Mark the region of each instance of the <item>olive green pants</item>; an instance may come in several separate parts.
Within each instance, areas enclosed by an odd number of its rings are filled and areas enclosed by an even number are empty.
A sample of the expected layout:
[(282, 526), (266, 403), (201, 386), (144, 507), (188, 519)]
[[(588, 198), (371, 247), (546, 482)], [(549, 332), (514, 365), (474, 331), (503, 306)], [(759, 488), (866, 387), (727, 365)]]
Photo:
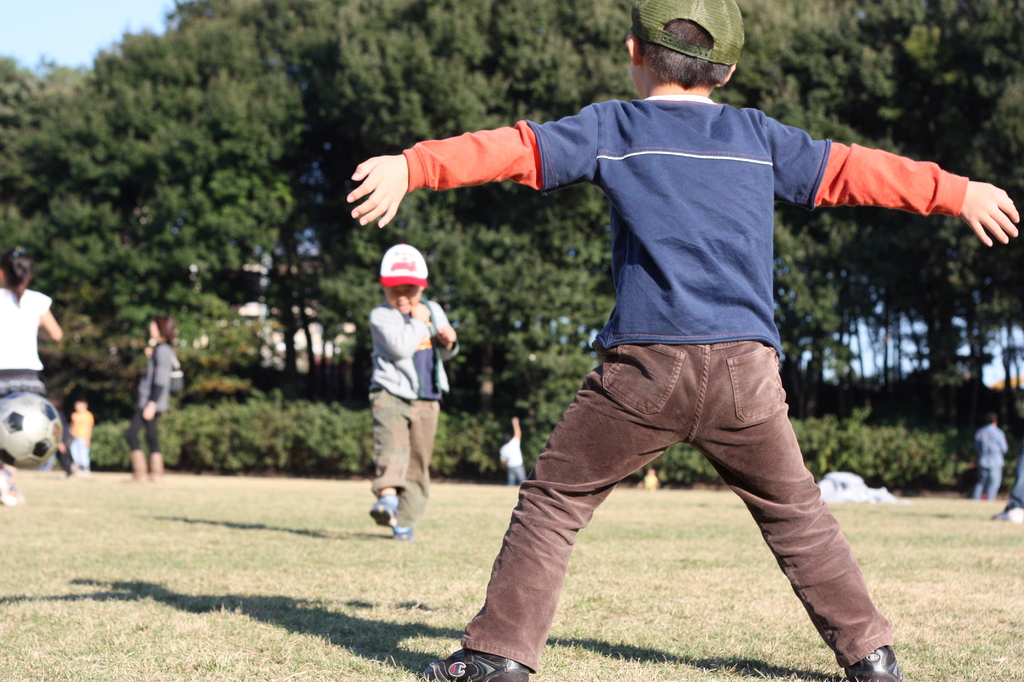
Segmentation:
[(384, 390), (377, 390), (370, 393), (373, 424), (375, 459), (375, 476), (372, 486), (373, 493), (378, 496), (383, 489), (394, 488), (398, 491), (399, 505), (396, 525), (414, 528), (424, 514), (429, 496), (429, 468), (439, 416), (439, 402), (432, 400), (406, 400), (395, 396)]

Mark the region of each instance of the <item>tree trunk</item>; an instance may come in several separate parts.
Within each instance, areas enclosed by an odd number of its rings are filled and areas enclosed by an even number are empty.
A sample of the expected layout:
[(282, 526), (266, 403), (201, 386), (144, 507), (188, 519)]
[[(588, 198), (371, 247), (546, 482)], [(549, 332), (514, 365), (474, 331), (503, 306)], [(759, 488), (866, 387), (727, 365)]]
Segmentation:
[(297, 378), (297, 352), (294, 341), (294, 337), (298, 330), (298, 326), (295, 317), (290, 301), (286, 299), (282, 305), (281, 314), (281, 321), (284, 328), (285, 360), (284, 373), (287, 384), (294, 385)]
[(902, 369), (902, 317), (897, 315), (895, 327), (894, 360), (893, 366), (894, 372), (894, 380), (897, 385), (901, 384), (903, 380)]
[(946, 308), (936, 305), (931, 310), (931, 319), (927, 320), (927, 334), (929, 389), (933, 417), (940, 423), (952, 423), (955, 417), (955, 409), (952, 398), (957, 381), (954, 375), (956, 351), (960, 344), (960, 337), (953, 323), (952, 316)]
[(982, 383), (983, 359), (980, 336), (971, 344), (973, 365), (970, 407), (968, 418), (971, 424), (975, 423), (977, 419), (980, 390)]
[(805, 372), (805, 399), (806, 403), (805, 412), (805, 418), (813, 418), (818, 416), (818, 401), (820, 386), (822, 379), (822, 364), (820, 359), (817, 354), (812, 354), (811, 358), (808, 362)]
[[(1011, 367), (1014, 383), (1011, 388), (1009, 413), (1007, 424), (1014, 429), (1014, 433), (1018, 433), (1018, 422), (1020, 415), (1018, 414), (1016, 396), (1020, 388), (1019, 384), (1017, 384), (1021, 374), (1021, 369), (1020, 365), (1021, 357), (1021, 353), (1017, 348), (1015, 340), (1011, 341), (1014, 351), (1011, 358)], [(1014, 331), (1014, 327), (1010, 325), (1011, 335)], [(1010, 338), (1015, 339), (1015, 337)]]
[(787, 401), (790, 406), (792, 416), (798, 419), (802, 419), (806, 418), (805, 407), (804, 394), (800, 369), (798, 361), (788, 356), (782, 363), (782, 373), (784, 384), (788, 387), (787, 396)]
[(892, 378), (890, 374), (890, 357), (889, 348), (892, 337), (890, 332), (892, 319), (891, 312), (888, 303), (888, 291), (886, 290), (883, 300), (884, 302), (884, 326), (883, 337), (882, 384), (887, 390), (891, 389)]
[(1015, 352), (1011, 325), (1007, 323), (1006, 330), (1006, 344), (1005, 342), (1002, 356), (1004, 373), (1005, 379), (1000, 404), (1000, 420), (1005, 424), (1009, 424), (1009, 418), (1012, 413), (1013, 402), (1012, 387), (1016, 377), (1012, 376), (1011, 369), (1012, 359)]
[(344, 402), (351, 402), (354, 398), (354, 357), (350, 354), (343, 357), (341, 368), (341, 380)]

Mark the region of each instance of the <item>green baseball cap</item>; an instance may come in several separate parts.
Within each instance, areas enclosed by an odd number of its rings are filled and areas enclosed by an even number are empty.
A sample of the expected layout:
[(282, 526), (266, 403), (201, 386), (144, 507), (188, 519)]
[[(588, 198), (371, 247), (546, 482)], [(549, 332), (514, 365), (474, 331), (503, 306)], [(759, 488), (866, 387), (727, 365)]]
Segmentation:
[[(642, 39), (690, 56), (716, 63), (730, 65), (737, 63), (744, 41), (744, 32), (741, 14), (735, 0), (634, 0), (632, 11), (632, 32)], [(679, 19), (690, 20), (708, 31), (714, 40), (714, 46), (709, 49), (686, 43), (663, 30), (666, 24)]]

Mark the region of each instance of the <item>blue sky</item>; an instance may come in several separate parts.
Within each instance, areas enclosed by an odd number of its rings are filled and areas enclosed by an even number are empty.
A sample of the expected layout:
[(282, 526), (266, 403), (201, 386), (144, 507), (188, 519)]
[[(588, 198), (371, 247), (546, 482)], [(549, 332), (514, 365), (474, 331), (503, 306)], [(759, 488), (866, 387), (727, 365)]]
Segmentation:
[(165, 24), (164, 15), (175, 6), (173, 0), (0, 0), (0, 55), (16, 58), (23, 67), (37, 67), (43, 57), (64, 66), (91, 66), (94, 58), (99, 51), (119, 41), (125, 32), (138, 33), (146, 30), (162, 34)]

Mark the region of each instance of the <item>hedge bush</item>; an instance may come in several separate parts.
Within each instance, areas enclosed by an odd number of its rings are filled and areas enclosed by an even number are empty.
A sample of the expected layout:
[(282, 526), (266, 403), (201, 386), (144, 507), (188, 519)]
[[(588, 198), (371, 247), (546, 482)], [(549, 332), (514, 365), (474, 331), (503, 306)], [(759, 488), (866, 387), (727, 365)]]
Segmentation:
[[(167, 467), (190, 471), (248, 472), (276, 472), (306, 475), (342, 475), (368, 472), (372, 461), (371, 418), (368, 410), (350, 410), (322, 403), (257, 400), (242, 404), (223, 403), (215, 407), (196, 405), (169, 412), (160, 418), (159, 429), (162, 449)], [(128, 447), (123, 437), (128, 422), (96, 425), (91, 454), (93, 468), (119, 470), (130, 468)]]
[(850, 418), (841, 420), (832, 415), (817, 419), (794, 420), (794, 426), (806, 463), (816, 479), (831, 471), (849, 471), (861, 476), (871, 485), (899, 489), (912, 488), (947, 489), (973, 483), (973, 478), (965, 474), (974, 467), (973, 434), (951, 429), (942, 430), (912, 429), (903, 424), (877, 426), (865, 423), (871, 410), (865, 408), (854, 411)]
[[(260, 399), (241, 404), (225, 402), (215, 407), (195, 405), (171, 411), (160, 419), (160, 438), (169, 469), (234, 473), (273, 472), (297, 475), (372, 475), (372, 420), (368, 409), (353, 409), (313, 402)], [(868, 410), (860, 410), (844, 420), (832, 416), (792, 421), (806, 461), (816, 479), (831, 471), (848, 471), (861, 475), (871, 485), (899, 489), (962, 489), (974, 484), (973, 433), (931, 429), (915, 429), (902, 425), (870, 425)], [(507, 436), (507, 421), (492, 416), (442, 412), (431, 470), (440, 477), (501, 479), (496, 454)], [(716, 472), (697, 450), (682, 444), (671, 447), (654, 465), (664, 483), (682, 485), (720, 482)], [(128, 422), (100, 424), (95, 428), (92, 449), (93, 468), (100, 470), (128, 470), (130, 454), (122, 436)], [(1011, 453), (1005, 472), (1007, 486), (1012, 484), (1013, 463), (1020, 444), (1011, 441)], [(524, 452), (528, 467), (539, 453)]]
[[(159, 418), (159, 433), (166, 466), (188, 471), (243, 472), (275, 472), (299, 475), (370, 475), (373, 469), (372, 420), (368, 409), (358, 410), (307, 401), (255, 400), (243, 404), (223, 403), (215, 407), (195, 405), (171, 411)], [(432, 466), (433, 471), (443, 477), (496, 475), (498, 467), (496, 454), (504, 440), (501, 427), (495, 419), (466, 414), (441, 413)], [(97, 424), (94, 430), (91, 452), (92, 466), (98, 470), (126, 470), (130, 468), (129, 450), (123, 436), (129, 422)]]

